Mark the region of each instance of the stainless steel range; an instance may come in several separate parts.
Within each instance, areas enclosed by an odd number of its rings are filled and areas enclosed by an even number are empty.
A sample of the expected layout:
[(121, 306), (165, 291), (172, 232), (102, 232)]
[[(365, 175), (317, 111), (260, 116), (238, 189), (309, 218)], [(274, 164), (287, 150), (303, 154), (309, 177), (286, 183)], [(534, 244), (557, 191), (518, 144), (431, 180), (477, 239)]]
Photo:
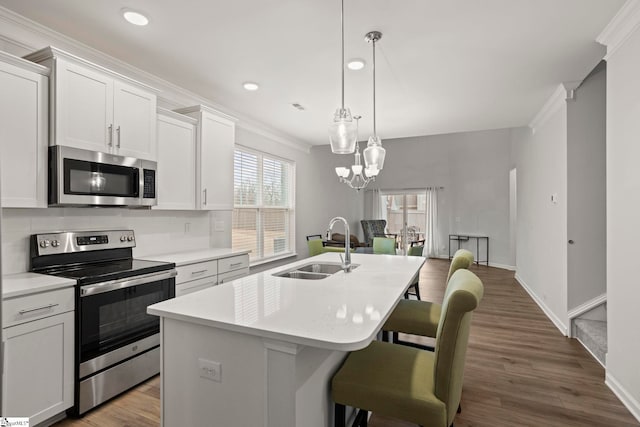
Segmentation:
[(31, 235), (31, 271), (68, 278), (76, 279), (75, 368), (75, 399), (70, 415), (80, 415), (158, 373), (160, 366), (159, 335), (159, 319), (146, 313), (147, 305), (175, 297), (175, 264), (162, 262), (133, 259), (132, 250), (136, 243), (133, 230), (63, 232)]

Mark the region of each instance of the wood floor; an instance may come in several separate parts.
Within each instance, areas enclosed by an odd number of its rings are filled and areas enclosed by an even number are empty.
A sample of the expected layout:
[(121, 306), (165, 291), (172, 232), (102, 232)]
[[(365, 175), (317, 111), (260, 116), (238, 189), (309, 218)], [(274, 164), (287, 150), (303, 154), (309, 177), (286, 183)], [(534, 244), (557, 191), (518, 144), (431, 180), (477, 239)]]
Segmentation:
[[(513, 427), (518, 426), (545, 427), (600, 426), (605, 427), (640, 426), (604, 383), (604, 370), (577, 341), (563, 337), (551, 322), (513, 278), (513, 272), (484, 266), (473, 266), (471, 270), (479, 276), (485, 285), (484, 299), (474, 315), (466, 363), (461, 412), (454, 421), (455, 427)], [(92, 411), (80, 420), (64, 420), (55, 427), (157, 427), (159, 423), (159, 377), (155, 377), (120, 397)], [(429, 260), (421, 270), (420, 287), (423, 300), (442, 301), (449, 262), (442, 260)], [(414, 425), (374, 415), (370, 419), (369, 427), (402, 427)], [(214, 422), (210, 426), (183, 426), (188, 427), (234, 427), (230, 426), (216, 426)]]

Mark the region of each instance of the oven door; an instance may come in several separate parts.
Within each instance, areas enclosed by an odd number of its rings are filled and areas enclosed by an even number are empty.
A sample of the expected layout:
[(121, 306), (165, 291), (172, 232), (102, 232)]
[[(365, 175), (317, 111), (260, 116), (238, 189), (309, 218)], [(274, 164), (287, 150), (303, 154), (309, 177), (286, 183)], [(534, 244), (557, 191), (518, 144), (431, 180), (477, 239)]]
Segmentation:
[(78, 326), (79, 352), (80, 364), (129, 344), (143, 339), (159, 332), (159, 317), (147, 314), (147, 307), (152, 304), (175, 297), (175, 270), (154, 273), (101, 283), (88, 285), (80, 287)]

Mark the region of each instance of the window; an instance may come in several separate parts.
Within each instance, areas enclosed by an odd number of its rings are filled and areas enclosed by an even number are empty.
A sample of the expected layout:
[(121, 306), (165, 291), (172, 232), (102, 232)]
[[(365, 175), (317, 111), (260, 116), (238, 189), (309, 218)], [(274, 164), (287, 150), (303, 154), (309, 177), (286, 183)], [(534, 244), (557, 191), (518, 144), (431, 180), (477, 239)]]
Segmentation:
[(274, 157), (267, 154), (242, 148), (234, 151), (234, 207), (232, 225), (232, 249), (249, 250), (251, 262), (275, 258), (292, 253), (294, 246), (294, 189), (295, 166), (293, 162)]

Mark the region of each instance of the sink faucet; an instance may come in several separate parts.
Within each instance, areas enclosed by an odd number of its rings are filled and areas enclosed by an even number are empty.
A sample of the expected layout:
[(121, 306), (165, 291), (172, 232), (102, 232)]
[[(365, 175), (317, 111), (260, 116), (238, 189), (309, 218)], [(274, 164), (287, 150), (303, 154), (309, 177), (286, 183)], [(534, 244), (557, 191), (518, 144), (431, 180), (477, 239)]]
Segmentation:
[(350, 232), (348, 223), (346, 219), (342, 217), (335, 217), (331, 219), (327, 233), (327, 239), (331, 241), (331, 233), (333, 227), (336, 222), (340, 221), (344, 224), (345, 234), (345, 257), (343, 258), (341, 268), (347, 273), (351, 271), (350, 245)]

